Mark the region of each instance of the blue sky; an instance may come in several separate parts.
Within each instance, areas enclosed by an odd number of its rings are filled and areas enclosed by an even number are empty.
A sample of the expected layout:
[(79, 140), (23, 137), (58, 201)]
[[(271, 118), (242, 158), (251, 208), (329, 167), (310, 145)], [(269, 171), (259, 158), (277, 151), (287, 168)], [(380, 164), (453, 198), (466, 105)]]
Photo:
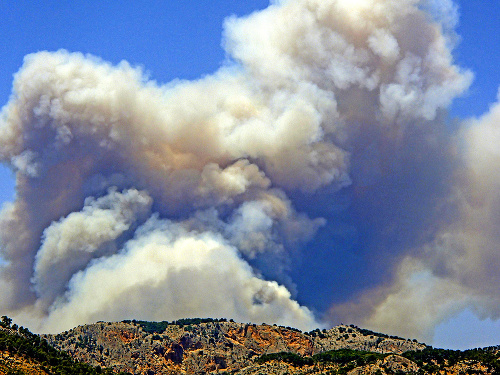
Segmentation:
[[(44, 50), (52, 51), (63, 49), (74, 52), (90, 53), (114, 64), (124, 60), (134, 65), (141, 65), (152, 79), (160, 83), (166, 83), (176, 79), (194, 80), (215, 72), (227, 58), (221, 46), (224, 19), (231, 15), (241, 16), (268, 7), (268, 2), (264, 0), (235, 1), (231, 0), (202, 0), (194, 2), (180, 1), (107, 2), (85, 1), (62, 2), (50, 0), (36, 2), (20, 0), (0, 2), (0, 33), (3, 41), (0, 45), (1, 72), (0, 77), (0, 103), (7, 103), (12, 88), (13, 75), (20, 67), (26, 54)], [(490, 105), (496, 101), (500, 82), (500, 1), (494, 0), (458, 0), (460, 19), (457, 29), (460, 41), (454, 52), (455, 61), (460, 66), (470, 70), (475, 74), (474, 82), (465, 96), (455, 100), (450, 110), (452, 117), (460, 119), (479, 116), (487, 111)], [(433, 345), (437, 347), (464, 348), (500, 344), (500, 321), (480, 320), (469, 310), (464, 310), (438, 327)], [(315, 303), (314, 280), (309, 288), (305, 277), (301, 278), (295, 270), (298, 281), (299, 301), (318, 309), (326, 307), (321, 302)], [(10, 201), (14, 194), (13, 173), (3, 165), (0, 169), (0, 202)], [(307, 271), (322, 265), (313, 263), (303, 266)], [(332, 277), (332, 281), (341, 282), (347, 279), (347, 274), (342, 277)], [(357, 259), (346, 259), (342, 260), (347, 268)]]

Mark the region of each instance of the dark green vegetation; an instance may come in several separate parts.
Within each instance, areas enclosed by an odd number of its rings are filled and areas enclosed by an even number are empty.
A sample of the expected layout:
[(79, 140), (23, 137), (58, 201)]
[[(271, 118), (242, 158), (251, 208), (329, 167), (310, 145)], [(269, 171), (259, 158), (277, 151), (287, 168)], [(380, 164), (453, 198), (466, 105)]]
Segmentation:
[(257, 363), (264, 363), (270, 361), (282, 361), (291, 364), (296, 367), (309, 366), (316, 364), (335, 364), (340, 366), (339, 374), (340, 373), (346, 372), (356, 367), (374, 363), (379, 359), (383, 359), (386, 355), (377, 353), (345, 349), (322, 352), (312, 356), (303, 356), (287, 352), (268, 354), (263, 355), (257, 359)]
[(263, 363), (271, 361), (280, 361), (288, 363), (298, 367), (313, 365), (315, 362), (313, 357), (303, 356), (296, 354), (288, 352), (281, 352), (279, 353), (265, 354), (259, 357), (256, 361), (258, 363)]
[(129, 323), (137, 324), (142, 327), (144, 331), (151, 334), (164, 332), (166, 328), (170, 325), (176, 325), (182, 327), (193, 325), (197, 325), (202, 323), (221, 322), (227, 321), (227, 319), (221, 318), (222, 319), (204, 318), (187, 318), (185, 319), (180, 319), (172, 322), (164, 321), (157, 322), (136, 320), (123, 320), (124, 323)]
[(331, 363), (342, 365), (355, 364), (355, 367), (369, 364), (377, 362), (378, 359), (383, 359), (386, 355), (378, 353), (364, 351), (360, 351), (347, 349), (341, 349), (321, 353), (314, 355), (313, 358), (316, 362)]
[(430, 347), (428, 347), (421, 351), (414, 351), (403, 353), (402, 356), (416, 363), (423, 371), (430, 373), (436, 373), (446, 367), (452, 366), (460, 362), (480, 363), (486, 366), (489, 372), (493, 371), (496, 373), (500, 373), (500, 368), (499, 353), (500, 347), (491, 347), (479, 349), (474, 349), (463, 351), (455, 350), (437, 349)]
[[(102, 369), (99, 367), (93, 367), (85, 363), (76, 362), (66, 353), (55, 349), (51, 346), (43, 339), (37, 335), (32, 333), (28, 329), (15, 325), (11, 325), (12, 320), (5, 316), (1, 318), (0, 326), (6, 329), (0, 330), (0, 351), (5, 351), (11, 354), (19, 356), (25, 359), (29, 362), (35, 362), (39, 364), (43, 370), (49, 374), (60, 375), (89, 375), (100, 374), (107, 375), (116, 374), (110, 369)], [(24, 374), (23, 370), (10, 369), (8, 373), (15, 374)], [(118, 375), (128, 375), (125, 372)]]
[[(459, 363), (475, 364), (473, 363), (481, 364), (486, 367), (489, 373), (500, 373), (499, 347), (492, 347), (462, 351), (455, 350), (437, 349), (429, 347), (421, 351), (411, 351), (400, 354), (401, 356), (414, 362), (420, 367), (419, 374), (436, 374)], [(287, 352), (268, 354), (263, 355), (257, 359), (256, 363), (263, 363), (271, 361), (281, 361), (291, 364), (296, 367), (309, 366), (320, 364), (333, 364), (339, 366), (338, 374), (343, 374), (356, 367), (377, 363), (378, 360), (382, 360), (390, 354), (384, 354), (346, 349), (340, 349), (321, 353), (311, 356), (303, 356)]]

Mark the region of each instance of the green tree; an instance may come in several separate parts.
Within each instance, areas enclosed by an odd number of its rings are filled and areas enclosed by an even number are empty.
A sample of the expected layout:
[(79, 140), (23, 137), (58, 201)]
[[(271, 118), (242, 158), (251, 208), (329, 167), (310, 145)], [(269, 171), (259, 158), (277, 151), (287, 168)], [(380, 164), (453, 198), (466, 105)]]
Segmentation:
[(12, 319), (6, 316), (2, 316), (0, 326), (4, 327), (5, 328), (10, 328), (12, 321)]

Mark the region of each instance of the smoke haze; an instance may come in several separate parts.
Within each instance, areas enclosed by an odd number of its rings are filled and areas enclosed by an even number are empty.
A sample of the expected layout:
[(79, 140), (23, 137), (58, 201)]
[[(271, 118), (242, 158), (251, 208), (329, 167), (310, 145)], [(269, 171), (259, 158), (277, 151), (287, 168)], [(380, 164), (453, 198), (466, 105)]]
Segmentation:
[[(16, 172), (16, 198), (4, 207), (0, 215), (1, 265), (0, 311), (39, 331), (57, 332), (92, 321), (129, 319), (170, 320), (187, 317), (224, 317), (242, 321), (276, 323), (306, 329), (345, 322), (404, 336), (430, 340), (435, 326), (464, 307), (474, 307), (483, 317), (499, 318), (500, 294), (498, 290), (500, 205), (498, 162), (500, 103), (483, 116), (456, 126), (445, 112), (455, 98), (465, 93), (472, 81), (472, 73), (453, 64), (452, 52), (456, 39), (457, 8), (451, 1), (385, 0), (281, 0), (245, 18), (228, 17), (222, 42), (231, 60), (217, 72), (195, 81), (175, 81), (163, 86), (148, 80), (141, 70), (123, 62), (115, 67), (95, 57), (63, 51), (29, 54), (14, 79), (12, 96), (1, 112), (0, 124), (0, 159)], [(351, 285), (328, 284), (321, 274), (345, 274)], [(303, 297), (308, 282), (322, 284), (316, 296)], [(336, 260), (354, 256), (361, 261), (347, 268)], [(297, 302), (317, 297), (328, 302), (314, 306)], [(301, 268), (301, 264), (321, 264), (321, 270)]]

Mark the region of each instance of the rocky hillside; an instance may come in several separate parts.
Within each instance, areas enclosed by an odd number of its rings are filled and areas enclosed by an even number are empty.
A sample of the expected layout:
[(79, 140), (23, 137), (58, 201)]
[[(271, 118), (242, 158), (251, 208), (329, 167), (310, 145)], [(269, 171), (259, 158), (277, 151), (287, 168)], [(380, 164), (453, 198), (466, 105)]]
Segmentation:
[(109, 375), (116, 374), (114, 370), (94, 367), (86, 363), (76, 361), (65, 352), (59, 351), (54, 348), (38, 335), (31, 333), (28, 329), (15, 325), (11, 325), (11, 319), (4, 316), (0, 324), (0, 375), (50, 375), (54, 374), (63, 375)]
[(352, 326), (340, 326), (327, 330), (320, 330), (304, 333), (292, 328), (273, 325), (242, 324), (222, 319), (185, 319), (170, 323), (162, 322), (127, 321), (116, 323), (101, 322), (83, 326), (55, 335), (36, 335), (21, 327), (11, 326), (7, 316), (0, 323), (0, 375), (42, 374), (51, 375), (135, 374), (139, 375), (224, 373), (245, 375), (282, 374), (390, 375), (403, 374), (500, 374), (499, 347), (459, 351), (434, 349), (418, 342), (377, 333)]
[[(113, 368), (135, 374), (161, 374), (178, 373), (197, 374), (221, 371), (232, 371), (251, 374), (254, 369), (273, 367), (277, 361), (280, 366), (288, 367), (292, 364), (277, 358), (264, 359), (263, 355), (286, 352), (309, 359), (318, 354), (341, 349), (347, 349), (384, 354), (400, 354), (408, 351), (423, 350), (426, 346), (418, 342), (388, 336), (349, 326), (340, 326), (327, 330), (304, 333), (289, 327), (235, 323), (231, 321), (186, 319), (170, 324), (164, 322), (156, 323), (136, 321), (128, 321), (117, 323), (108, 323), (102, 322), (90, 325), (81, 326), (61, 334), (45, 336), (49, 343), (59, 349), (69, 352), (74, 358), (95, 365)], [(387, 361), (386, 356), (378, 357)], [(267, 373), (271, 370), (261, 370)]]

